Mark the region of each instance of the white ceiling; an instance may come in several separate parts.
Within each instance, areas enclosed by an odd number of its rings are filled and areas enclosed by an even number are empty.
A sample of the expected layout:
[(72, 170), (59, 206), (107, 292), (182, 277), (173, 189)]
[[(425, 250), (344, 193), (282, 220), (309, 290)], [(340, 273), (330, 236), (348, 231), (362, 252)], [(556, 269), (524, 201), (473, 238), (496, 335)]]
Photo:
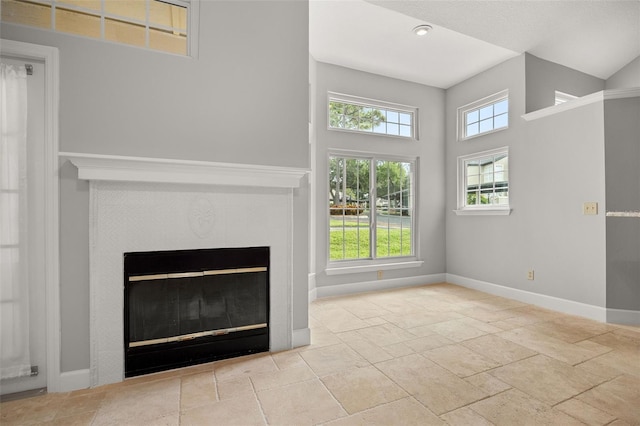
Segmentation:
[[(528, 52), (538, 57), (605, 79), (640, 55), (640, 0), (569, 0), (565, 1), (517, 0), (449, 0), (445, 1), (427, 0), (310, 0), (310, 53), (316, 60), (437, 87), (447, 88), (512, 57)], [(418, 37), (411, 31), (415, 26), (427, 23), (435, 28), (425, 37)]]

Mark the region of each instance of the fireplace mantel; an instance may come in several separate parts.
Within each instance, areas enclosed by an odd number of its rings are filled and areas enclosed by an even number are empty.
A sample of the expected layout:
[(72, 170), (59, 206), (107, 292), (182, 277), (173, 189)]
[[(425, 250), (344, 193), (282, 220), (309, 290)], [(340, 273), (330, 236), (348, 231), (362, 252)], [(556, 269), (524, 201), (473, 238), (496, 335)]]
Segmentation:
[(297, 188), (303, 189), (309, 170), (295, 168), (103, 155), (62, 152), (59, 158), (68, 160), (78, 168), (78, 179), (89, 180), (89, 212), (90, 362), (89, 381), (91, 387), (124, 381), (124, 331), (123, 253), (239, 247), (270, 247), (270, 268), (269, 351), (279, 351), (310, 343), (308, 328), (293, 330), (294, 229), (293, 224), (298, 213), (296, 206)]
[(310, 171), (306, 169), (258, 165), (155, 158), (60, 152), (59, 156), (67, 159), (78, 168), (78, 178), (84, 180), (140, 182), (245, 186), (281, 188), (295, 188), (300, 187), (302, 178)]

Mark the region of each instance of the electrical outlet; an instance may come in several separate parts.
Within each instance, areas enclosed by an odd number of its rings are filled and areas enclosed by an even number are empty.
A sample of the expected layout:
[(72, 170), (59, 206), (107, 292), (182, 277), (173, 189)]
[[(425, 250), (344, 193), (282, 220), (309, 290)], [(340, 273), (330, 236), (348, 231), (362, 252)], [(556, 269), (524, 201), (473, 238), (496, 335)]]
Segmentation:
[(597, 215), (598, 213), (598, 203), (596, 202), (584, 202), (583, 205), (583, 215)]
[(534, 270), (529, 270), (527, 273), (527, 279), (530, 280), (534, 280)]
[(377, 279), (379, 280), (383, 279), (383, 270), (378, 270), (377, 273)]

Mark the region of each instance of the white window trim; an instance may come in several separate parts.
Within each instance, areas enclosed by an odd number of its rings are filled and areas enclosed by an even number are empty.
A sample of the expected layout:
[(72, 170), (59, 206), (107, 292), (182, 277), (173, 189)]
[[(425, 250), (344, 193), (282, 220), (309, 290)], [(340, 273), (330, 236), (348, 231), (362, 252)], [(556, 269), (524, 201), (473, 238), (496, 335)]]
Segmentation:
[[(187, 51), (186, 55), (179, 54), (151, 48), (147, 46), (139, 46), (105, 39), (105, 19), (115, 19), (130, 23), (139, 24), (146, 27), (147, 22), (139, 21), (131, 18), (105, 12), (104, 3), (99, 13), (98, 11), (71, 4), (62, 3), (58, 0), (35, 0), (35, 2), (51, 6), (51, 26), (45, 30), (70, 36), (99, 41), (120, 46), (125, 46), (165, 54), (197, 59), (199, 51), (198, 37), (199, 35), (199, 12), (200, 0), (162, 0), (160, 1), (178, 6), (187, 8)], [(79, 12), (83, 12), (100, 17), (100, 38), (77, 34), (64, 32), (55, 29), (56, 8), (58, 7)], [(37, 28), (24, 24), (14, 24), (30, 28)], [(148, 32), (145, 32), (145, 37), (148, 41)], [(106, 0), (99, 0), (103, 2)]]
[[(326, 111), (327, 117), (327, 130), (376, 136), (396, 138), (403, 140), (408, 140), (419, 141), (418, 108), (412, 106), (377, 100), (329, 91), (327, 93)], [(358, 130), (330, 127), (329, 104), (332, 101), (344, 103), (353, 104), (376, 108), (385, 109), (412, 114), (412, 136), (408, 137), (404, 136), (381, 133), (367, 132)]]
[(333, 264), (325, 269), (326, 275), (340, 275), (356, 273), (370, 272), (374, 272), (382, 270), (392, 270), (412, 268), (421, 267), (424, 263), (424, 261), (418, 260), (409, 260), (400, 262), (358, 265), (354, 265), (336, 266)]
[[(339, 156), (349, 158), (357, 158), (371, 160), (379, 159), (393, 161), (412, 162), (414, 165), (414, 180), (412, 189), (414, 198), (414, 202), (412, 222), (412, 239), (413, 255), (409, 256), (404, 256), (384, 258), (372, 258), (344, 260), (331, 260), (329, 251), (330, 249), (330, 239), (328, 231), (330, 224), (330, 218), (328, 204), (325, 210), (325, 235), (327, 247), (326, 255), (327, 257), (327, 263), (325, 269), (326, 275), (335, 275), (386, 270), (400, 269), (416, 267), (420, 267), (424, 263), (419, 257), (419, 226), (416, 219), (418, 216), (419, 203), (417, 199), (419, 192), (418, 182), (419, 180), (419, 157), (403, 156), (357, 151), (334, 149), (330, 149), (327, 154), (327, 162), (331, 156)], [(328, 170), (328, 161), (326, 170)]]
[[(468, 140), (494, 133), (505, 130), (509, 128), (509, 123), (507, 126), (476, 134), (476, 135), (466, 137), (466, 132), (465, 119), (466, 113), (472, 110), (478, 109), (483, 107), (509, 98), (509, 90), (507, 89), (462, 106), (457, 109), (457, 140), (459, 141)], [(511, 107), (510, 104), (507, 114), (509, 117)]]
[(44, 109), (45, 119), (45, 126), (43, 130), (45, 151), (45, 160), (42, 165), (45, 170), (45, 174), (50, 177), (46, 182), (45, 194), (40, 194), (44, 199), (47, 220), (43, 223), (46, 245), (41, 253), (45, 256), (45, 266), (44, 275), (46, 290), (46, 347), (47, 387), (49, 392), (66, 392), (80, 388), (71, 386), (69, 382), (65, 381), (60, 366), (61, 351), (60, 332), (61, 323), (60, 298), (59, 212), (59, 162), (57, 155), (59, 144), (59, 131), (60, 65), (59, 50), (55, 48), (10, 40), (0, 39), (0, 54), (28, 60), (42, 60), (45, 65)]
[(199, 55), (199, 34), (200, 0), (187, 0), (188, 4), (187, 39), (187, 57), (198, 59)]
[(460, 216), (493, 215), (510, 215), (513, 209), (509, 208), (504, 208), (488, 207), (490, 208), (482, 207), (473, 208), (459, 209), (453, 210), (456, 215)]
[[(464, 163), (468, 160), (483, 157), (493, 156), (499, 154), (505, 154), (509, 156), (509, 147), (499, 148), (470, 154), (458, 157), (457, 166), (457, 209), (453, 210), (455, 214), (460, 216), (467, 215), (509, 215), (512, 211), (511, 205), (505, 206), (466, 206), (465, 168)], [(511, 183), (509, 178), (509, 192), (511, 192)], [(509, 195), (509, 202), (511, 202), (511, 198)], [(509, 170), (509, 176), (511, 175)]]

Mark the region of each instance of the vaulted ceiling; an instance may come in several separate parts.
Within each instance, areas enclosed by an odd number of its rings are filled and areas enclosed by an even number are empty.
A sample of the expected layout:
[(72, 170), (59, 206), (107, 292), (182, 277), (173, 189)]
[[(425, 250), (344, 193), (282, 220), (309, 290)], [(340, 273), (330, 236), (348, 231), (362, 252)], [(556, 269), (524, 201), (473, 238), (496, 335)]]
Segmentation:
[[(513, 0), (449, 0), (445, 1), (429, 0), (310, 0), (310, 52), (316, 60), (442, 88), (447, 88), (503, 61), (527, 52), (544, 59), (605, 79), (640, 55), (640, 1), (634, 0), (569, 0), (565, 1)], [(411, 30), (419, 24), (430, 24), (434, 28), (426, 36), (418, 37)]]

